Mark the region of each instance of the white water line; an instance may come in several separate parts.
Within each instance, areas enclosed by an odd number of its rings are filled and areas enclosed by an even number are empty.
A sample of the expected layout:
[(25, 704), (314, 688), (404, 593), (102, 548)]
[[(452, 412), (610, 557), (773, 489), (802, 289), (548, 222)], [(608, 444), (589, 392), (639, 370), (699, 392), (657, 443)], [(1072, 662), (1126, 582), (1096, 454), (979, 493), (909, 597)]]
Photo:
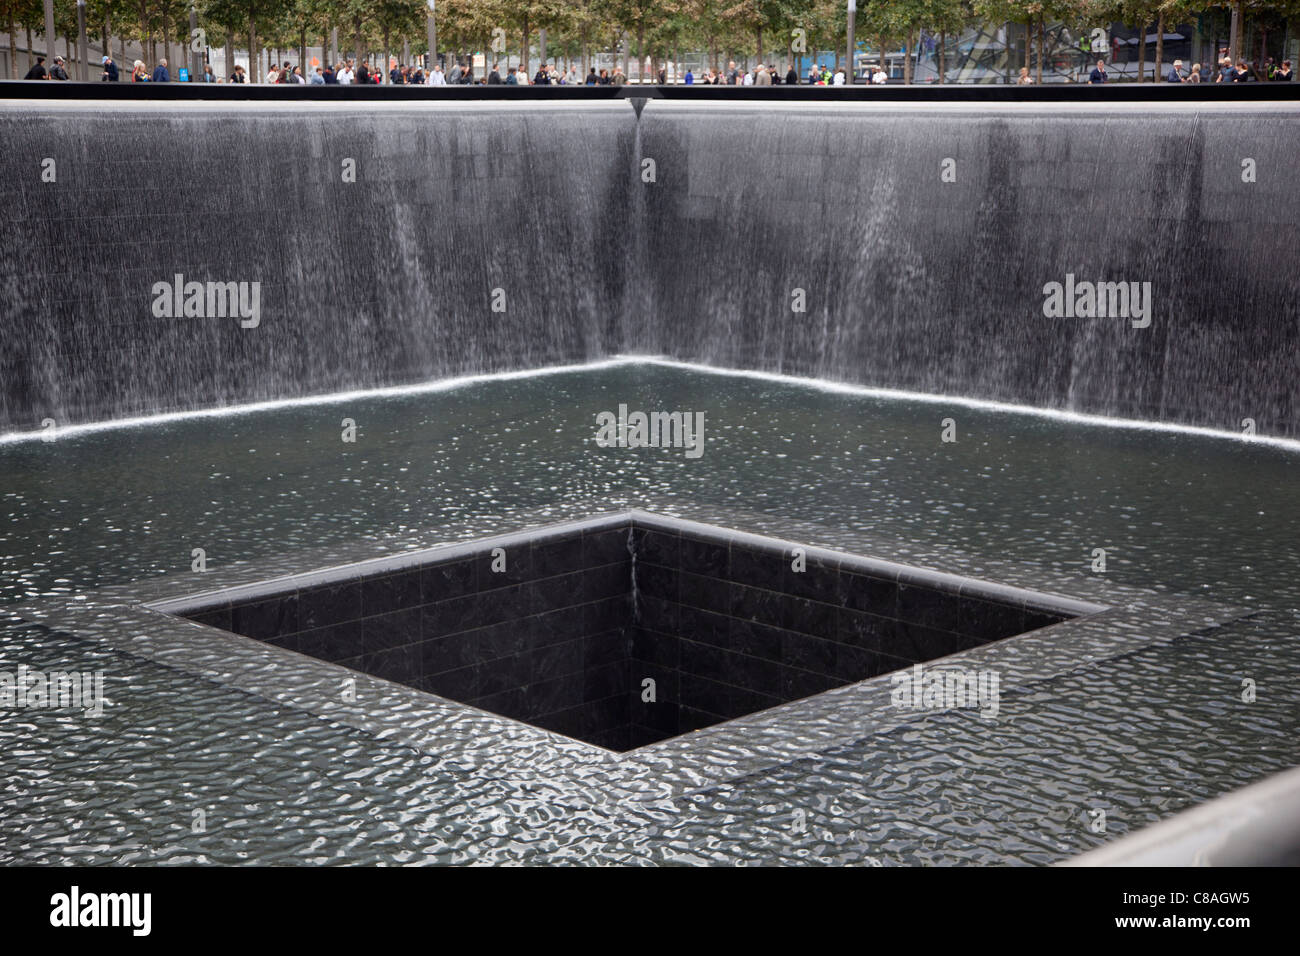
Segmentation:
[[(1279, 448), (1300, 453), (1300, 439), (1244, 434), (1210, 427), (1119, 418), (958, 396), (952, 396), (875, 387), (761, 371), (723, 368), (675, 360), (653, 355), (620, 355), (588, 363), (544, 367), (539, 369), (470, 375), (411, 385), (365, 389), (196, 410), (174, 412), (58, 427), (54, 433), (58, 438), (196, 419), (228, 417), (291, 408), (326, 405), (352, 401), (437, 393), (490, 382), (591, 371), (637, 365), (652, 365), (706, 374), (765, 381), (824, 392), (897, 401), (952, 406), (1041, 418), (1076, 425), (1183, 434)], [(42, 431), (0, 433), (0, 445), (44, 440), (49, 433)]]

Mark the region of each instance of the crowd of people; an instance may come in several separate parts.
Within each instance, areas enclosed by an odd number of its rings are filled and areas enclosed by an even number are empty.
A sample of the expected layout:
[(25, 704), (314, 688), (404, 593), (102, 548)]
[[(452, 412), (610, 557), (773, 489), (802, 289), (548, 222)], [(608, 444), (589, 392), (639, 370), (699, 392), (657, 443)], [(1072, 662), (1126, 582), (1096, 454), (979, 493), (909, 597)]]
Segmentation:
[[(583, 79), (572, 64), (563, 72), (557, 64), (543, 62), (531, 78), (522, 65), (512, 69), (495, 62), (485, 76), (476, 76), (471, 66), (455, 63), (445, 72), (440, 64), (427, 71), (417, 65), (393, 64), (387, 75), (388, 85), (549, 85), (622, 86), (629, 81), (621, 68), (595, 70), (594, 65)], [(813, 65), (802, 79), (793, 66), (783, 73), (778, 67), (760, 64), (750, 69), (740, 68), (731, 60), (726, 70), (710, 68), (697, 73), (687, 68), (684, 77), (685, 85), (771, 86), (785, 84), (844, 86), (847, 80), (844, 68)], [(1276, 65), (1270, 57), (1260, 68), (1240, 59), (1235, 65), (1226, 55), (1220, 59), (1217, 70), (1204, 69), (1198, 62), (1187, 71), (1179, 58), (1162, 78), (1169, 83), (1289, 82), (1294, 78), (1290, 59)], [(301, 67), (286, 61), (280, 66), (272, 65), (263, 82), (270, 84), (331, 85), (380, 84), (386, 79), (379, 69), (364, 61), (345, 59), (334, 65), (315, 65), (305, 76)], [(48, 70), (41, 54), (23, 79), (32, 80), (70, 80), (63, 58), (57, 55)], [(134, 60), (129, 82), (171, 82), (171, 71), (164, 57), (151, 72), (141, 60)], [(116, 83), (120, 78), (119, 68), (110, 56), (103, 56), (101, 80)], [(1087, 79), (1088, 84), (1105, 84), (1110, 78), (1105, 61), (1099, 59)], [(873, 66), (864, 80), (876, 85), (888, 82), (888, 74), (879, 66)], [(245, 67), (236, 65), (224, 83), (250, 83)], [(210, 83), (222, 82), (208, 63), (195, 81)], [(1027, 85), (1034, 83), (1028, 67), (1021, 67), (1016, 84)], [(659, 69), (657, 79), (661, 85), (669, 82), (665, 69)]]
[[(1243, 60), (1238, 60), (1235, 66), (1227, 55), (1221, 57), (1217, 70), (1212, 71), (1197, 63), (1185, 70), (1183, 61), (1177, 58), (1162, 79), (1167, 83), (1205, 83), (1290, 82), (1293, 76), (1290, 60), (1284, 60), (1280, 66), (1270, 58), (1259, 68)], [(1104, 60), (1098, 60), (1090, 74), (1087, 82), (1094, 85), (1106, 83), (1110, 77)], [(1033, 83), (1026, 68), (1021, 68), (1018, 82), (1022, 84)]]

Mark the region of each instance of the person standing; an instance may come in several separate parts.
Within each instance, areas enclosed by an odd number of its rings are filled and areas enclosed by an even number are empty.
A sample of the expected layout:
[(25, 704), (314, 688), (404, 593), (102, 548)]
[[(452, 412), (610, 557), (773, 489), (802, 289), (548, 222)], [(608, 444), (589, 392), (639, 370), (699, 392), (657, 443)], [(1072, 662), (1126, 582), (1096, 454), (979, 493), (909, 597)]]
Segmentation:
[(37, 55), (35, 64), (33, 64), (25, 75), (23, 80), (45, 80), (49, 79), (49, 75), (44, 65), (45, 56), (41, 55)]
[(101, 76), (101, 81), (114, 82), (119, 82), (119, 72), (117, 66), (109, 56), (104, 56), (101, 61), (103, 69)]
[(754, 85), (759, 86), (772, 86), (771, 76), (763, 64), (759, 64), (754, 80)]
[(1293, 76), (1291, 64), (1291, 60), (1284, 60), (1279, 69), (1275, 71), (1272, 77), (1273, 81), (1286, 82), (1292, 81)]
[(487, 85), (502, 85), (503, 81), (499, 69), (499, 63), (494, 63), (488, 76), (487, 81)]
[(799, 81), (798, 73), (793, 64), (791, 64), (784, 81), (786, 85), (798, 85)]
[(1030, 74), (1029, 67), (1019, 67), (1019, 72), (1017, 80), (1017, 85), (1032, 85), (1034, 81)]
[(1108, 76), (1105, 66), (1104, 60), (1097, 60), (1095, 68), (1090, 72), (1088, 84), (1103, 84), (1107, 82)]
[(549, 85), (550, 80), (545, 63), (542, 62), (533, 78), (533, 85)]
[(337, 72), (337, 80), (340, 85), (351, 85), (355, 80), (355, 75), (352, 68), (352, 64), (350, 60), (345, 60), (342, 66)]
[(134, 61), (131, 80), (133, 82), (149, 82), (150, 76), (146, 66), (141, 60)]
[(53, 80), (68, 81), (69, 77), (64, 66), (64, 61), (62, 57), (56, 55), (52, 66), (49, 71), (49, 78)]
[(1181, 71), (1183, 64), (1180, 59), (1176, 59), (1166, 77), (1166, 81), (1170, 83), (1180, 83), (1184, 81)]
[(428, 75), (427, 84), (431, 86), (446, 86), (446, 79), (441, 66), (436, 64)]
[(695, 78), (693, 72), (688, 68), (686, 72), (684, 77), (684, 81), (685, 85), (694, 85)]
[(1202, 73), (1202, 65), (1198, 63), (1193, 65), (1185, 81), (1189, 83), (1200, 83), (1202, 80), (1201, 71)]

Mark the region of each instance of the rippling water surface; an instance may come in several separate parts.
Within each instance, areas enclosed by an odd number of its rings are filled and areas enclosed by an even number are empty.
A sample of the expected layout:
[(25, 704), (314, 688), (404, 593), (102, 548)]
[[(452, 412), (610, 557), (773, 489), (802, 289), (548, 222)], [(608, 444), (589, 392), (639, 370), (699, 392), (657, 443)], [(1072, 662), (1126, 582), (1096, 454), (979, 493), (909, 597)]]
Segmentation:
[[(0, 668), (104, 670), (109, 707), (97, 721), (70, 710), (17, 710), (0, 715), (0, 862), (419, 863), (423, 862), (858, 863), (1053, 862), (1300, 762), (1300, 553), (1300, 455), (1284, 449), (1186, 435), (1093, 427), (952, 406), (907, 403), (653, 365), (474, 383), (458, 389), (92, 433), (53, 441), (0, 445)], [(333, 546), (386, 551), (629, 505), (684, 513), (751, 530), (782, 530), (790, 520), (825, 529), (824, 544), (895, 542), (947, 569), (984, 574), (993, 561), (1054, 582), (1089, 579), (1092, 549), (1107, 548), (1107, 581), (1254, 610), (1229, 625), (1072, 671), (1004, 698), (997, 722), (961, 710), (919, 716), (900, 729), (662, 803), (590, 800), (588, 793), (445, 766), (439, 757), (11, 616), (23, 601), (190, 573), (193, 547), (219, 567)], [(594, 442), (596, 412), (631, 409), (704, 411), (707, 449), (699, 460), (673, 449), (600, 449)], [(941, 442), (941, 418), (955, 418), (958, 441)], [(341, 442), (342, 418), (356, 420), (358, 442)], [(1245, 678), (1257, 684), (1253, 703), (1241, 700)], [(1107, 831), (1091, 829), (1102, 809)]]

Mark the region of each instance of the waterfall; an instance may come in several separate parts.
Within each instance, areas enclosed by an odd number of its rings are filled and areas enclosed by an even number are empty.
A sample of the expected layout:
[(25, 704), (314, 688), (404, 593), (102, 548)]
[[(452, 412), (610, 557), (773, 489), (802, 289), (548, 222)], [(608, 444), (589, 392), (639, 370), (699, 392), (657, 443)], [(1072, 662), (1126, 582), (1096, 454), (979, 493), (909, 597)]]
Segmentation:
[[(1300, 109), (1290, 102), (1221, 104), (861, 104), (692, 102), (649, 100), (639, 114), (628, 101), (331, 105), (9, 101), (0, 112), (0, 201), (9, 225), (0, 280), (0, 431), (228, 405), (587, 361), (622, 352), (1099, 414), (1240, 429), (1247, 418), (1264, 434), (1300, 436), (1300, 150)], [(1069, 282), (1150, 284), (1150, 324), (1124, 316), (1045, 316), (1045, 288)], [(255, 328), (208, 312), (185, 291), (191, 283), (258, 283), (261, 315)], [(181, 276), (181, 315), (159, 315), (157, 283), (175, 284)]]

